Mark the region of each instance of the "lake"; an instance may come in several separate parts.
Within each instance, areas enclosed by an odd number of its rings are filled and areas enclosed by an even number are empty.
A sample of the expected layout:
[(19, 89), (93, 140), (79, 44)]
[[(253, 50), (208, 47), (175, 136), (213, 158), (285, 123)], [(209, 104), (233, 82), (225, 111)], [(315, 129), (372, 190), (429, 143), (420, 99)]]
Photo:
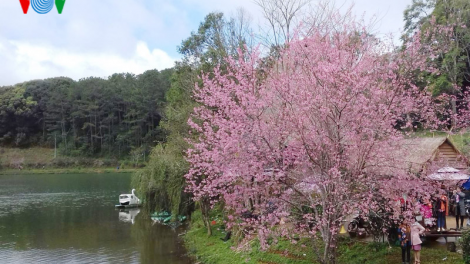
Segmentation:
[(174, 230), (169, 227), (156, 224), (140, 209), (120, 211), (114, 208), (118, 201), (119, 194), (131, 192), (130, 184), (131, 174), (55, 174), (53, 175), (0, 175), (0, 263), (144, 263), (173, 264), (191, 264), (191, 260), (187, 255), (179, 235), (183, 228)]

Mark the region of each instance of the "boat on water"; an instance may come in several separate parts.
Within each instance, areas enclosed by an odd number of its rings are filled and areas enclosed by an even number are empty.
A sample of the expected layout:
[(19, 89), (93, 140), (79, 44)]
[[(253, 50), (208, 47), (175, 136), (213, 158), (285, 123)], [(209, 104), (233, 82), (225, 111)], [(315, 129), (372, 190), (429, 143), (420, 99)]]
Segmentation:
[(137, 208), (132, 208), (128, 209), (122, 208), (124, 209), (119, 209), (119, 221), (133, 224), (135, 223), (135, 219), (138, 214), (139, 214), (141, 209)]
[[(151, 218), (154, 222), (155, 223), (161, 223), (165, 224), (170, 223), (173, 217), (171, 213), (164, 211), (158, 213), (156, 212), (152, 214), (151, 213)], [(183, 222), (186, 220), (186, 216), (178, 215), (175, 220), (177, 220), (176, 222), (182, 223)]]
[(141, 205), (141, 201), (135, 194), (135, 189), (132, 189), (132, 193), (130, 194), (121, 194), (119, 197), (119, 204), (114, 206), (116, 207), (114, 208), (129, 208), (140, 207)]

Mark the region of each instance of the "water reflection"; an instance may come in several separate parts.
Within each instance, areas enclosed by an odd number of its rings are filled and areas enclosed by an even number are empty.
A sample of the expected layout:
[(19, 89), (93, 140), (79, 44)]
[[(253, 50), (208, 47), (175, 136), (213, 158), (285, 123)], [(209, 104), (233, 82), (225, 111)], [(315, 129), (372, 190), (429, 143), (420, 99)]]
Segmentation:
[(138, 209), (119, 209), (119, 221), (135, 224), (135, 217), (139, 214), (140, 210), (140, 209), (136, 208)]
[(182, 230), (174, 230), (165, 226), (153, 225), (149, 217), (138, 210), (116, 211), (114, 207), (119, 195), (129, 189), (130, 175), (120, 174), (106, 174), (104, 175), (54, 175), (0, 176), (0, 197), (2, 206), (0, 208), (0, 263), (136, 263), (187, 264), (191, 263), (178, 236)]
[[(441, 237), (442, 238), (424, 238), (423, 241), (423, 246), (425, 246), (431, 248), (446, 248), (447, 246), (445, 238)], [(449, 237), (448, 240), (448, 242), (455, 242), (455, 238)]]

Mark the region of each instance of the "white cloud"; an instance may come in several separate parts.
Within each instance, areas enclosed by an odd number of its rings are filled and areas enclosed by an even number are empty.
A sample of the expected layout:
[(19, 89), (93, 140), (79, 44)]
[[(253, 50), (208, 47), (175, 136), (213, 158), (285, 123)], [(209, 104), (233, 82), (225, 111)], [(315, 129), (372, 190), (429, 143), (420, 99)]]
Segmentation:
[(145, 42), (141, 41), (137, 42), (133, 53), (127, 57), (114, 53), (98, 52), (71, 52), (67, 49), (44, 45), (33, 45), (27, 42), (9, 41), (0, 42), (0, 59), (3, 63), (0, 66), (0, 85), (8, 85), (33, 79), (40, 79), (59, 76), (65, 76), (77, 79), (91, 76), (106, 77), (114, 73), (127, 72), (138, 74), (150, 69), (157, 69), (161, 70), (173, 66), (176, 59), (169, 56), (165, 51), (158, 49), (150, 50)]
[[(212, 0), (81, 0), (67, 1), (62, 16), (53, 9), (50, 14), (40, 15), (32, 11), (24, 15), (17, 0), (2, 0), (0, 6), (0, 85), (11, 84), (37, 78), (43, 78), (57, 76), (69, 76), (75, 79), (91, 76), (105, 76), (117, 72), (130, 72), (139, 73), (148, 69), (170, 67), (178, 56), (176, 48), (192, 31), (196, 31), (200, 23), (209, 12), (220, 11), (230, 16), (241, 6), (253, 16), (253, 28), (258, 29), (257, 24), (264, 24), (260, 8), (251, 0), (226, 1)], [(378, 30), (383, 33), (391, 31), (397, 33), (397, 28), (403, 25), (402, 12), (412, 0), (397, 0), (393, 2), (370, 0), (356, 0), (355, 13), (359, 15), (365, 12), (369, 15), (376, 14), (379, 19)], [(350, 5), (354, 0), (337, 0), (337, 6)], [(311, 0), (314, 4), (320, 0)]]

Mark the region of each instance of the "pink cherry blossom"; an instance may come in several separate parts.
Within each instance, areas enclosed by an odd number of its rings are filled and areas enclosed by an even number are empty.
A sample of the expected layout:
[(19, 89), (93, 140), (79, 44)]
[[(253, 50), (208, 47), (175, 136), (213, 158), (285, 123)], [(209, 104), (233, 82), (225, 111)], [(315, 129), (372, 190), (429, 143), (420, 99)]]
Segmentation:
[[(436, 108), (431, 97), (426, 91), (415, 86), (413, 70), (426, 68), (418, 37), (399, 52), (386, 43), (365, 33), (359, 25), (351, 24), (338, 28), (331, 27), (312, 30), (308, 36), (294, 38), (271, 67), (265, 67), (258, 52), (240, 54), (239, 59), (227, 58), (227, 65), (202, 76), (203, 86), (196, 85), (194, 97), (201, 106), (196, 107), (188, 123), (194, 131), (195, 138), (189, 140), (193, 147), (186, 154), (191, 166), (187, 175), (188, 191), (193, 193), (196, 200), (206, 199), (214, 203), (221, 200), (228, 215), (228, 226), (239, 225), (245, 232), (245, 239), (258, 238), (264, 248), (269, 238), (307, 236), (314, 240), (319, 239), (325, 243), (323, 248), (312, 247), (321, 263), (335, 263), (337, 239), (342, 222), (355, 213), (366, 215), (372, 211), (384, 210), (398, 217), (401, 213), (399, 200), (405, 192), (411, 200), (434, 193), (434, 187), (416, 171), (412, 171), (406, 158), (408, 150), (404, 143), (405, 131), (418, 123), (422, 126), (436, 126)], [(415, 209), (411, 209), (404, 215), (411, 217)]]

